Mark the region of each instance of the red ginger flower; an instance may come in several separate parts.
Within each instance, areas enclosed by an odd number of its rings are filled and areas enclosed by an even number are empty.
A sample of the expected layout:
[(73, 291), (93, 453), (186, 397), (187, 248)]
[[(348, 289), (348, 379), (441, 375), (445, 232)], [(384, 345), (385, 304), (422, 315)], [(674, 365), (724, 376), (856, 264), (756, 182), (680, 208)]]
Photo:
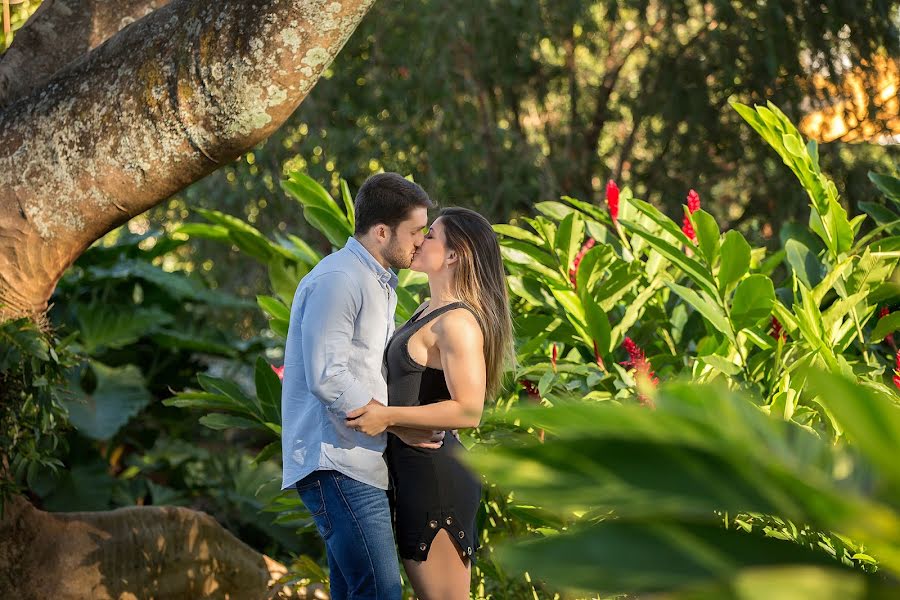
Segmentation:
[(554, 371), (556, 371), (557, 365), (558, 351), (558, 347), (555, 342), (552, 346), (551, 364)]
[(528, 395), (530, 399), (540, 401), (540, 395), (537, 386), (532, 382), (526, 379), (519, 380), (519, 382), (522, 386)]
[(270, 365), (272, 369), (278, 377), (279, 379), (283, 381), (284, 375), (284, 371), (285, 367), (284, 366), (278, 367), (273, 366), (275, 365)]
[[(887, 316), (891, 313), (890, 308), (885, 306), (880, 309), (879, 314), (879, 318), (883, 318)], [(893, 334), (887, 334), (884, 339), (892, 346), (894, 346), (894, 341)]]
[(691, 214), (699, 210), (700, 206), (700, 198), (698, 193), (694, 189), (690, 189), (687, 198), (687, 204), (689, 211)]
[(770, 332), (769, 335), (774, 339), (778, 340), (779, 338), (783, 340), (787, 337), (785, 332), (783, 330), (783, 326), (775, 316), (772, 317)]
[(601, 356), (600, 355), (598, 345), (596, 341), (597, 340), (593, 340), (593, 346), (595, 357), (596, 362), (599, 368), (605, 371), (605, 366)]
[(577, 274), (580, 263), (582, 260), (584, 255), (592, 248), (593, 248), (596, 242), (593, 238), (589, 238), (584, 244), (573, 260), (572, 268), (569, 271), (570, 280), (573, 286), (577, 288)]
[[(623, 346), (629, 355), (629, 360), (621, 362), (622, 365), (635, 370), (635, 377), (636, 381), (642, 380), (648, 383), (653, 387), (657, 386), (659, 382), (652, 369), (652, 366), (646, 358), (645, 353), (637, 345), (634, 341), (627, 337), (623, 340)], [(640, 392), (639, 397), (643, 404), (651, 404), (650, 399)]]
[[(687, 199), (688, 214), (692, 214), (700, 208), (700, 199), (699, 195), (695, 190), (691, 189), (688, 194)], [(695, 243), (697, 242), (697, 237), (689, 218), (686, 214), (683, 218), (682, 232)]]
[(896, 354), (895, 363), (895, 368), (894, 372), (893, 381), (894, 385), (900, 390), (900, 350), (898, 350)]
[(614, 224), (617, 223), (619, 211), (619, 189), (615, 182), (611, 179), (607, 182), (606, 193), (606, 201), (610, 215)]

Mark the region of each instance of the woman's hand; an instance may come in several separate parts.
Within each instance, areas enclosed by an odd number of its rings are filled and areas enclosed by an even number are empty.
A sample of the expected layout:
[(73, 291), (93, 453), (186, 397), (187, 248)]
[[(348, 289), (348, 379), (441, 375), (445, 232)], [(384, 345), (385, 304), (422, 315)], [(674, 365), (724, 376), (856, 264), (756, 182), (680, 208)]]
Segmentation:
[(384, 432), (391, 424), (389, 420), (390, 409), (377, 401), (373, 399), (366, 406), (347, 413), (346, 425), (350, 428), (361, 432), (371, 436), (375, 436)]

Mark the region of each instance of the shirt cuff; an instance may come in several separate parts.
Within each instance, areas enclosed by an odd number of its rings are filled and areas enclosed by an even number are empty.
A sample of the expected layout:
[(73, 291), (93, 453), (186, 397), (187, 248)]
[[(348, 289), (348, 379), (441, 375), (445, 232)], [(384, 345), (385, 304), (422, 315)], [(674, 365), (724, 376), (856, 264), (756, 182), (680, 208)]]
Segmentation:
[(333, 401), (330, 406), (329, 410), (339, 416), (345, 418), (347, 413), (364, 406), (372, 399), (371, 391), (359, 381), (355, 381), (352, 385), (345, 390), (343, 394)]

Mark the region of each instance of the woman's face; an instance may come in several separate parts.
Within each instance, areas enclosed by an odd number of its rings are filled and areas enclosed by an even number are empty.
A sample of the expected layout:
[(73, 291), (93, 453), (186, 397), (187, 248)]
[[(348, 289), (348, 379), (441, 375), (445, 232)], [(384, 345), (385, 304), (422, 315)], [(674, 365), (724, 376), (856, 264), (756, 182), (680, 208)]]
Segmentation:
[(412, 270), (423, 272), (427, 274), (437, 272), (446, 267), (446, 261), (448, 252), (442, 218), (438, 217), (432, 224), (427, 233), (423, 242), (414, 255), (409, 268)]

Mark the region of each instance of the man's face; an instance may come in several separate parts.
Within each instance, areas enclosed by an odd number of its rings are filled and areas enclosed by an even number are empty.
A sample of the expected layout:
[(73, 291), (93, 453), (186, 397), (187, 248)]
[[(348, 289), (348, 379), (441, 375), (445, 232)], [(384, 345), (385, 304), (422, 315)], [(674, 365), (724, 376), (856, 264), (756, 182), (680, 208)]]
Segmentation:
[(398, 224), (396, 228), (391, 232), (391, 237), (384, 250), (383, 256), (392, 268), (399, 269), (408, 268), (416, 251), (422, 244), (427, 226), (427, 209), (423, 207), (417, 207), (410, 211), (407, 219)]

